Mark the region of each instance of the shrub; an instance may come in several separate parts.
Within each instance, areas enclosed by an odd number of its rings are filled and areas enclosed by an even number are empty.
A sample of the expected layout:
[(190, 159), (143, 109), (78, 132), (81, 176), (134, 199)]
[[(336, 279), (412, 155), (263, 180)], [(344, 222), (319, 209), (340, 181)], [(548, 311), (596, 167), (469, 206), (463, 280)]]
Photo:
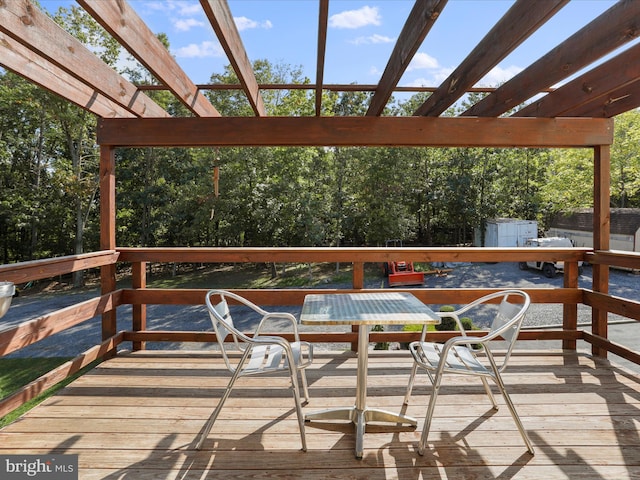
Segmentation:
[(463, 317), (459, 319), (465, 331), (473, 330), (477, 328), (476, 327), (473, 322), (471, 318), (467, 317)]
[[(436, 330), (441, 331), (450, 331), (459, 330), (458, 326), (454, 318), (445, 316), (442, 319), (440, 324), (435, 326)], [(467, 317), (461, 317), (460, 321), (465, 331), (468, 331), (476, 329), (471, 318)], [(440, 308), (440, 312), (443, 312), (447, 313), (456, 311), (454, 307), (450, 305), (445, 305)]]
[[(459, 330), (454, 317), (441, 317), (441, 324), (429, 325), (427, 330), (448, 331), (455, 331)], [(472, 319), (468, 317), (461, 317), (460, 321), (464, 329), (468, 331), (476, 329), (476, 327), (473, 323)], [(403, 331), (421, 331), (423, 327), (422, 325), (403, 325)], [(455, 308), (450, 305), (445, 305), (440, 308), (439, 312), (454, 312)], [(401, 343), (401, 349), (408, 349), (408, 343)], [(375, 326), (373, 330), (375, 331)]]
[[(435, 329), (439, 331), (448, 331), (457, 330), (457, 324), (454, 318), (445, 316), (441, 318), (441, 323), (435, 326)], [(440, 308), (440, 312), (446, 312), (444, 313), (454, 312), (455, 308), (449, 305), (445, 305)]]
[[(387, 342), (377, 342), (374, 347), (374, 350), (389, 350), (389, 343)], [(371, 330), (371, 331), (376, 332), (383, 332), (384, 330), (384, 326), (382, 325), (374, 325)]]

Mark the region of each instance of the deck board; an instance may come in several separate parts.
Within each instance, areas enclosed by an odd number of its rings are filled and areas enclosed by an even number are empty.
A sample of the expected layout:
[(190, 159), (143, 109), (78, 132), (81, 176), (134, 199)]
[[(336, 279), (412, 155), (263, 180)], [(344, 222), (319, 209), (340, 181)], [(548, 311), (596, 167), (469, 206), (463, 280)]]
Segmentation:
[[(302, 453), (292, 398), (286, 378), (242, 379), (234, 390), (201, 451), (192, 449), (192, 442), (211, 413), (229, 378), (218, 355), (199, 352), (164, 352), (153, 351), (118, 355), (86, 374), (0, 432), (0, 454), (77, 453), (79, 457), (79, 478), (88, 480), (112, 478), (159, 479), (243, 478), (366, 479), (419, 478), (619, 479), (640, 477), (640, 379), (636, 374), (587, 355), (570, 352), (517, 351), (503, 377), (537, 452), (533, 457), (528, 454), (506, 407), (493, 412), (479, 382), (465, 377), (448, 377), (442, 384), (426, 455), (418, 456), (416, 449), (429, 397), (427, 378), (421, 375), (405, 413), (419, 419), (418, 429), (374, 424), (367, 429), (363, 460), (355, 460), (353, 427), (340, 422), (307, 423), (308, 452)], [(355, 392), (356, 358), (351, 352), (320, 352), (308, 372), (311, 400), (305, 411), (353, 404)], [(368, 405), (400, 411), (411, 364), (408, 352), (375, 352), (370, 353)]]

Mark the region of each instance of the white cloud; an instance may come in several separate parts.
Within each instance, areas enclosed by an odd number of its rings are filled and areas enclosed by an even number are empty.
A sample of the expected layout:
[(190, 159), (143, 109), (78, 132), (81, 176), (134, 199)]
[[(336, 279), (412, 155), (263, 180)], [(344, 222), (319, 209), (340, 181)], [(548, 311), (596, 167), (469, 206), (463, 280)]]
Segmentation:
[(394, 43), (395, 39), (383, 35), (373, 34), (375, 35), (358, 37), (350, 42), (356, 45), (371, 44), (375, 44)]
[(186, 16), (198, 14), (202, 14), (202, 8), (199, 2), (188, 2), (183, 1), (179, 2), (175, 2), (178, 7), (179, 13)]
[(453, 70), (452, 68), (436, 68), (430, 76), (424, 77), (415, 78), (409, 82), (403, 82), (402, 84), (403, 86), (424, 87), (437, 87), (445, 81), (449, 76)]
[(191, 44), (174, 50), (174, 55), (179, 58), (195, 58), (218, 57), (224, 56), (224, 52), (220, 45), (216, 42), (204, 41), (199, 44)]
[(144, 3), (145, 8), (152, 11), (163, 12), (167, 14), (177, 14), (185, 16), (189, 16), (202, 13), (202, 8), (199, 2), (176, 0), (156, 0), (152, 1), (148, 1)]
[(420, 69), (435, 69), (439, 68), (438, 61), (433, 57), (425, 53), (418, 52), (414, 56), (407, 69), (409, 71)]
[(147, 1), (149, 2), (145, 2), (144, 6), (149, 10), (156, 11), (166, 11), (172, 9), (172, 5), (168, 2), (162, 1)]
[(507, 68), (495, 67), (477, 83), (477, 86), (495, 87), (507, 81), (519, 73), (523, 70), (521, 67), (511, 66)]
[(193, 18), (187, 19), (179, 19), (174, 21), (174, 26), (177, 31), (188, 31), (192, 29), (190, 28), (197, 27), (201, 27), (206, 26), (204, 22), (197, 20)]
[(238, 31), (241, 31), (249, 29), (261, 28), (268, 29), (272, 28), (272, 23), (268, 20), (261, 23), (243, 16), (244, 17), (234, 17), (234, 21), (237, 27)]
[(420, 77), (422, 78), (417, 78), (412, 80), (412, 81), (406, 83), (402, 83), (402, 86), (419, 87), (432, 87), (433, 85), (433, 81), (424, 77)]
[(359, 28), (369, 25), (381, 25), (381, 17), (377, 7), (365, 6), (357, 10), (352, 10), (346, 11), (333, 15), (329, 18), (329, 27), (352, 29)]

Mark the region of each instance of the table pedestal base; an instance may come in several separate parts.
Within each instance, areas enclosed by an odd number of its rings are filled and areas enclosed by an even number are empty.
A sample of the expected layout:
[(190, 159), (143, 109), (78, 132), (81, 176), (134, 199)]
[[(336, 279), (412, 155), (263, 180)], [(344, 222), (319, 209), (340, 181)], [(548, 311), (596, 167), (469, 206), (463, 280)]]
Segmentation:
[(376, 422), (380, 422), (398, 424), (402, 425), (407, 424), (414, 427), (417, 426), (417, 420), (411, 417), (396, 413), (380, 409), (372, 408), (359, 409), (355, 407), (350, 407), (330, 409), (311, 413), (305, 416), (305, 421), (341, 420), (354, 422), (356, 429), (356, 439), (355, 454), (356, 458), (361, 459), (363, 455), (363, 451), (364, 435), (367, 423)]

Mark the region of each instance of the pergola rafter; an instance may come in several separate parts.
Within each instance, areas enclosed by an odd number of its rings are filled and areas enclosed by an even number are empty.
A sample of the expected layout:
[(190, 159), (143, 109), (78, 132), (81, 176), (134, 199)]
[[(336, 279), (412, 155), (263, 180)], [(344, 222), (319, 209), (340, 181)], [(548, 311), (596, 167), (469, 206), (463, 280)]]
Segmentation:
[[(43, 64), (52, 63), (94, 90), (96, 94), (103, 95), (138, 117), (161, 117), (170, 115), (138, 89), (135, 85), (125, 79), (70, 34), (66, 32), (36, 6), (27, 0), (9, 0), (0, 7), (0, 31), (13, 38), (43, 60)], [(12, 70), (21, 75), (30, 68), (26, 63)], [(52, 91), (56, 88), (55, 79), (51, 79), (51, 84), (42, 85)], [(89, 103), (85, 108), (97, 114)], [(65, 98), (75, 103), (73, 94)], [(3, 56), (0, 60), (0, 64), (5, 65)]]
[(568, 2), (570, 0), (558, 0), (533, 3), (527, 0), (518, 0), (474, 49), (469, 55), (449, 76), (427, 100), (416, 111), (414, 115), (438, 116), (462, 96), (471, 87), (481, 80), (485, 75)]
[(252, 68), (251, 63), (247, 55), (227, 2), (222, 2), (214, 0), (201, 0), (202, 6), (208, 18), (242, 85), (248, 100), (254, 111), (257, 116), (265, 116), (267, 115), (262, 97), (259, 91), (258, 84)]
[(203, 95), (178, 64), (175, 59), (131, 7), (126, 2), (107, 2), (99, 0), (78, 0), (79, 4), (104, 28), (115, 38), (142, 64), (163, 84), (192, 112), (198, 116), (220, 116), (219, 113)]
[[(586, 67), (634, 39), (640, 35), (640, 3), (633, 0), (620, 0), (618, 3), (556, 47), (480, 101), (464, 112), (463, 115), (474, 116), (498, 116), (530, 99), (543, 89), (554, 85), (568, 78), (582, 68)], [(565, 93), (571, 96), (571, 91)]]

